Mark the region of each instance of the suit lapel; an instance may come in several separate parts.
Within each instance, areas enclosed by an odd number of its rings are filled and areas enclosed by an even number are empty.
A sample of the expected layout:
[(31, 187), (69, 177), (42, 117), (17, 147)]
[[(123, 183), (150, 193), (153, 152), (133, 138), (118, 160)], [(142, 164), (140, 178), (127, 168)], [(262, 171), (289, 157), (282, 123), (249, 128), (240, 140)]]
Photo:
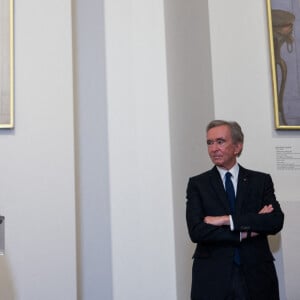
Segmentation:
[(227, 214), (230, 214), (230, 209), (229, 202), (227, 198), (225, 190), (222, 179), (218, 171), (215, 165), (211, 170), (210, 175), (210, 180), (211, 184), (216, 196), (216, 198), (221, 204), (224, 208)]
[(237, 188), (236, 199), (236, 206), (237, 212), (240, 212), (241, 210), (242, 205), (243, 201), (248, 198), (249, 192), (249, 175), (246, 169), (240, 166), (239, 167), (239, 171)]

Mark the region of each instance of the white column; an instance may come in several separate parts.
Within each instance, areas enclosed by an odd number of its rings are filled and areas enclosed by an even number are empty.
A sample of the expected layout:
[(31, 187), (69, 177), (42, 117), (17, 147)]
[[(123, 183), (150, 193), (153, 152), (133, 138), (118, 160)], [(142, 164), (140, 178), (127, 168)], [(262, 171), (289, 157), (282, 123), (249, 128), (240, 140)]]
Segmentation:
[(163, 0), (107, 0), (105, 6), (106, 50), (109, 151), (112, 250), (113, 272), (113, 288), (114, 300), (140, 299), (147, 300), (159, 299), (170, 300), (176, 299), (175, 252), (171, 177), (168, 99), (166, 69), (164, 19)]

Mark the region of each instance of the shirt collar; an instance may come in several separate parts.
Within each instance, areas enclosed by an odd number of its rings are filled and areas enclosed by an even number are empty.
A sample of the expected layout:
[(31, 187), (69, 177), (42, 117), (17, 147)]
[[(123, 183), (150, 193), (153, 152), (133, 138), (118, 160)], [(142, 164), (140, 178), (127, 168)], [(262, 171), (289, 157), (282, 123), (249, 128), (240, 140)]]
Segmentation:
[(239, 170), (239, 166), (237, 162), (230, 170), (227, 170), (218, 166), (216, 166), (220, 174), (222, 179), (223, 179), (226, 173), (229, 172), (232, 174), (232, 179), (236, 180), (238, 176)]

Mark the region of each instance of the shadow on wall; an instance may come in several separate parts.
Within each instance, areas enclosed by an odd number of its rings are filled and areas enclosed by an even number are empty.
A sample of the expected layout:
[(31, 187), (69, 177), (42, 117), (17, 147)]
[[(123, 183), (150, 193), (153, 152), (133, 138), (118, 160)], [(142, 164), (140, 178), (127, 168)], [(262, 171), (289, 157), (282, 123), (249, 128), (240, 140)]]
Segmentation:
[(284, 267), (282, 249), (282, 242), (281, 233), (277, 234), (278, 235), (268, 237), (271, 250), (273, 255), (275, 259), (275, 264), (279, 282), (280, 298), (282, 300), (286, 300), (285, 278), (284, 275)]
[(8, 262), (7, 255), (2, 255), (4, 256), (0, 256), (0, 299), (11, 300), (15, 300), (17, 299), (15, 293), (13, 285), (12, 278)]

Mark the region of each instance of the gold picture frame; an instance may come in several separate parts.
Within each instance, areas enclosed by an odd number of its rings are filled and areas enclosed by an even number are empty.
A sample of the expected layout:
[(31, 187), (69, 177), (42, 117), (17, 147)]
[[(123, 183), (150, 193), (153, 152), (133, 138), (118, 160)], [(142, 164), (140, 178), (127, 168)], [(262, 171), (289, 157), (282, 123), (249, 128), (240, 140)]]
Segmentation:
[(0, 38), (1, 42), (0, 47), (0, 129), (7, 128), (14, 128), (14, 5), (13, 0), (0, 0)]
[[(272, 81), (274, 104), (274, 110), (275, 128), (285, 130), (300, 130), (300, 40), (295, 40), (294, 33), (296, 26), (300, 37), (300, 29), (296, 24), (300, 25), (300, 0), (288, 0), (284, 1), (276, 0), (266, 0), (269, 37), (271, 65)], [(299, 49), (294, 46), (299, 43)]]

